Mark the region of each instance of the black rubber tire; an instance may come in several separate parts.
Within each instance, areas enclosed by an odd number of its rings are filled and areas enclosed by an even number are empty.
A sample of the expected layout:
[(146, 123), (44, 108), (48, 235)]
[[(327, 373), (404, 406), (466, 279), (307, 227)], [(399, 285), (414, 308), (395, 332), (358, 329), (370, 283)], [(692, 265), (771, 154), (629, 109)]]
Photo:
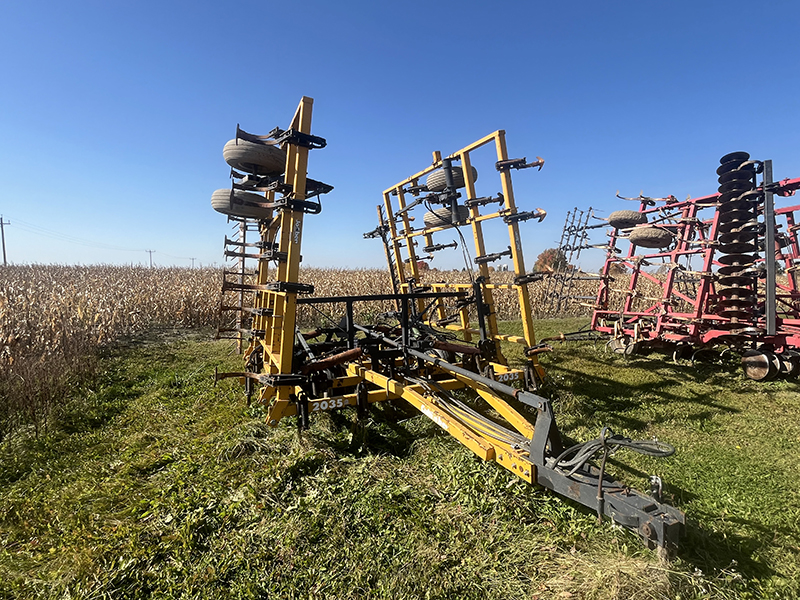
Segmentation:
[(745, 374), (749, 379), (757, 381), (768, 381), (774, 379), (780, 369), (780, 364), (774, 354), (770, 352), (758, 350), (748, 350), (742, 356), (741, 362)]
[(631, 341), (629, 337), (625, 336), (621, 337), (613, 338), (606, 343), (606, 348), (610, 351), (614, 353), (620, 354), (624, 354), (627, 347), (631, 345)]
[(640, 224), (644, 224), (648, 222), (647, 215), (634, 210), (619, 210), (611, 213), (608, 218), (608, 221), (611, 226), (618, 229), (632, 228)]
[[(258, 207), (244, 205), (236, 203), (231, 204), (230, 200), (231, 196), (231, 189), (220, 189), (213, 192), (211, 200), (212, 207), (217, 211), (223, 214), (231, 216), (243, 217), (253, 219), (263, 219), (270, 218), (272, 210)], [(234, 199), (246, 202), (266, 202), (265, 196), (249, 192), (238, 190), (234, 190)]]
[[(445, 179), (445, 174), (443, 170), (439, 169), (429, 174), (426, 180), (426, 187), (431, 192), (440, 192), (444, 190), (446, 186)], [(462, 167), (458, 166), (453, 166), (452, 168), (454, 183), (457, 189), (465, 187), (465, 184)], [(473, 182), (477, 180), (478, 176), (478, 173), (474, 166), (472, 168)]]
[[(423, 219), (425, 227), (449, 227), (453, 225), (452, 218), (452, 214), (450, 208), (442, 207), (444, 208), (438, 208), (424, 214)], [(470, 210), (465, 206), (457, 205), (458, 223), (463, 223), (470, 216)]]
[(632, 230), (629, 237), (631, 243), (641, 247), (658, 249), (667, 247), (672, 243), (673, 237), (670, 232), (656, 227), (648, 226), (643, 227), (637, 227)]
[(223, 149), (223, 156), (228, 165), (234, 169), (245, 173), (270, 176), (279, 175), (285, 171), (286, 159), (286, 153), (277, 146), (259, 144), (240, 139), (227, 141)]
[(788, 378), (796, 378), (800, 373), (800, 352), (793, 350), (789, 350), (780, 355), (780, 357), (784, 365), (786, 365), (787, 371), (785, 375)]
[(677, 363), (681, 360), (689, 360), (693, 353), (693, 348), (690, 344), (686, 343), (680, 343), (675, 346), (673, 353), (673, 362)]

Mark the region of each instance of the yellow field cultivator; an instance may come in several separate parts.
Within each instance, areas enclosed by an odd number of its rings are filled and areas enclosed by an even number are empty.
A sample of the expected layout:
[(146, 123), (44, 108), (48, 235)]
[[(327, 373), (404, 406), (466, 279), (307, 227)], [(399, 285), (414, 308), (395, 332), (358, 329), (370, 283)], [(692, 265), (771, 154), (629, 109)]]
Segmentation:
[[(237, 137), (226, 144), (224, 156), (233, 169), (233, 188), (213, 194), (214, 208), (247, 226), (257, 224), (259, 241), (227, 240), (228, 255), (240, 258), (240, 268), (226, 273), (222, 291), (238, 298), (223, 301), (223, 309), (236, 315), (236, 325), (220, 331), (246, 343), (244, 372), (217, 373), (217, 378), (242, 378), (249, 399), (253, 395), (268, 408), (267, 422), (274, 427), (283, 417), (296, 416), (301, 429), (307, 427), (312, 413), (353, 407), (361, 419), (375, 402), (405, 400), (485, 461), (495, 461), (521, 479), (551, 489), (640, 534), (649, 545), (674, 549), (684, 522), (684, 514), (660, 501), (661, 480), (651, 477), (651, 495), (644, 495), (612, 479), (605, 471), (606, 457), (621, 447), (660, 457), (672, 454), (672, 447), (657, 441), (635, 442), (604, 429), (599, 438), (564, 450), (550, 401), (536, 393), (545, 376), (537, 355), (546, 348), (536, 344), (527, 285), (541, 275), (526, 273), (520, 236), (521, 223), (545, 217), (544, 210), (518, 211), (510, 172), (543, 165), (543, 160), (508, 159), (504, 131), (496, 132), (444, 158), (436, 151), (431, 165), (387, 189), (378, 208), (378, 226), (364, 236), (383, 240), (393, 289), (391, 294), (315, 298), (313, 287), (298, 280), (304, 215), (320, 213), (321, 205), (312, 199), (333, 188), (306, 177), (309, 150), (326, 146), (324, 139), (311, 135), (311, 99), (303, 98), (288, 129), (275, 128), (268, 136), (254, 136), (237, 128)], [(475, 268), (468, 264), (469, 282), (432, 281), (443, 273), (427, 268), (435, 253), (459, 244), (437, 242), (438, 233), (452, 229), (460, 238), (463, 252), (468, 248), (460, 228), (470, 229)], [(516, 291), (522, 318), (523, 336), (502, 335), (495, 318), (493, 290), (505, 287)], [(477, 196), (472, 153), (494, 146), (499, 189), (495, 196)], [(483, 229), (490, 221), (508, 232), (508, 250), (487, 253)], [(390, 301), (395, 307), (369, 323), (356, 323), (354, 305)], [(505, 257), (514, 264), (513, 284), (492, 284), (490, 264)], [(327, 320), (311, 332), (297, 328), (297, 309), (306, 304)], [(525, 363), (518, 368), (508, 364), (502, 344), (522, 344)], [(256, 262), (249, 270), (245, 260)]]

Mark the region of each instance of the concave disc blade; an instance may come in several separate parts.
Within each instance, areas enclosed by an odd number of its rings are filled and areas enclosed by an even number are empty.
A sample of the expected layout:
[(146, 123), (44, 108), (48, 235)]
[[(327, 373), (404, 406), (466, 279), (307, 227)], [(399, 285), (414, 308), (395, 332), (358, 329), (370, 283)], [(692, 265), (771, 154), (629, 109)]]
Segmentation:
[(722, 193), (717, 197), (717, 202), (723, 205), (727, 209), (731, 209), (731, 202), (753, 193), (753, 190), (745, 191), (744, 192), (740, 191), (733, 190)]
[(724, 245), (742, 243), (750, 243), (758, 237), (758, 232), (753, 230), (742, 230), (742, 228), (736, 228), (738, 230), (721, 234), (718, 239)]
[(717, 295), (726, 299), (737, 298), (743, 299), (752, 297), (754, 293), (752, 289), (745, 287), (727, 287), (717, 290)]
[(732, 222), (721, 224), (725, 227), (726, 231), (719, 231), (722, 233), (733, 233), (741, 231), (759, 231), (760, 225), (756, 219), (752, 219), (748, 221), (730, 221)]
[(768, 353), (763, 352), (756, 350), (751, 350), (744, 353), (741, 360), (743, 369), (747, 377), (753, 380), (759, 381), (771, 379), (776, 374), (777, 370)]
[(726, 322), (722, 323), (714, 324), (714, 329), (729, 331), (740, 330), (743, 325), (737, 322)]
[(718, 233), (722, 234), (744, 229), (751, 226), (755, 228), (758, 226), (758, 222), (751, 219), (749, 220), (737, 220), (719, 223), (717, 229)]
[(718, 192), (723, 193), (734, 191), (738, 191), (743, 192), (751, 190), (755, 187), (752, 181), (748, 180), (734, 180), (723, 184), (718, 187)]
[(755, 326), (749, 325), (741, 330), (741, 333), (745, 335), (761, 335), (765, 333), (765, 330), (761, 328)]
[(718, 283), (723, 286), (734, 286), (739, 287), (744, 286), (753, 285), (757, 279), (753, 276), (729, 275), (727, 276), (722, 276), (717, 279)]
[(747, 211), (752, 213), (753, 207), (753, 201), (749, 199), (741, 199), (741, 197), (731, 200), (725, 206), (731, 210)]
[[(716, 172), (718, 176), (720, 176), (728, 172), (739, 169), (745, 161), (743, 160), (729, 160), (722, 164), (717, 168)], [(740, 170), (755, 170), (753, 165), (748, 165)]]
[(727, 207), (721, 205), (718, 209), (720, 223), (728, 223), (734, 221), (748, 221), (753, 219), (754, 215), (751, 210), (728, 210)]
[(720, 160), (720, 164), (724, 164), (733, 161), (738, 161), (739, 163), (747, 161), (750, 157), (749, 153), (742, 151), (734, 151), (723, 156)]
[(724, 173), (718, 177), (718, 183), (723, 184), (736, 180), (741, 180), (752, 181), (753, 172), (745, 169), (743, 170), (735, 170)]
[(737, 316), (728, 313), (725, 309), (734, 309), (737, 311), (752, 308), (755, 298), (751, 297), (748, 299), (743, 298), (731, 299), (724, 299), (717, 302), (718, 314), (730, 317)]
[(730, 276), (754, 278), (757, 276), (752, 270), (752, 263), (741, 265), (737, 264), (720, 267), (718, 271), (719, 275), (724, 276)]
[(726, 255), (720, 256), (716, 259), (722, 264), (731, 266), (736, 265), (740, 265), (743, 267), (752, 265), (757, 258), (748, 254), (728, 254)]
[(742, 201), (753, 202), (760, 200), (763, 196), (763, 192), (758, 190), (749, 190), (740, 195), (738, 199)]
[(737, 254), (755, 252), (757, 249), (756, 245), (752, 243), (732, 243), (722, 245), (718, 248), (721, 253), (728, 254)]

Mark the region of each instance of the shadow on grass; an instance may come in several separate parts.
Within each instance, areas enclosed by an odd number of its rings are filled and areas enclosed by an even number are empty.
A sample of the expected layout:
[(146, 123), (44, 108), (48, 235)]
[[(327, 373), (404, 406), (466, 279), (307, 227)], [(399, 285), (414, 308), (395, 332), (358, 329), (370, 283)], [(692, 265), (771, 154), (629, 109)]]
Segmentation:
[(548, 367), (550, 375), (561, 376), (564, 380), (561, 389), (587, 399), (570, 407), (579, 417), (577, 424), (590, 427), (595, 413), (614, 413), (614, 418), (621, 425), (631, 430), (640, 431), (651, 425), (671, 419), (673, 415), (649, 416), (646, 421), (629, 414), (645, 405), (696, 405), (703, 408), (681, 414), (682, 419), (703, 421), (720, 412), (733, 414), (740, 412), (737, 408), (716, 402), (706, 393), (701, 393), (693, 389), (695, 384), (705, 384), (706, 377), (692, 366), (672, 365), (677, 374), (665, 374), (663, 361), (657, 359), (639, 358), (629, 368), (644, 372), (659, 371), (658, 381), (625, 382), (618, 377), (601, 375), (603, 371), (620, 371), (621, 367), (611, 364), (601, 356), (580, 356), (581, 364), (589, 363), (591, 368), (585, 369), (569, 365), (571, 360), (555, 360)]
[[(753, 520), (736, 518), (727, 519), (758, 533), (755, 536), (729, 532), (724, 535), (703, 527), (702, 521), (688, 520), (684, 539), (681, 544), (679, 556), (707, 573), (729, 569), (734, 565), (736, 570), (747, 579), (765, 580), (771, 577), (785, 577), (787, 573), (781, 573), (762, 560), (758, 560), (753, 557), (761, 552), (778, 533), (798, 542), (797, 532), (784, 527), (767, 527)], [(714, 518), (713, 514), (708, 516), (709, 519)]]
[(367, 450), (376, 454), (387, 454), (397, 458), (406, 458), (412, 454), (414, 443), (420, 440), (427, 439), (446, 434), (433, 427), (428, 427), (424, 432), (414, 431), (403, 425), (404, 421), (421, 416), (421, 413), (400, 399), (370, 404), (369, 417), (361, 420), (353, 418), (351, 411), (334, 411), (329, 414), (333, 426), (340, 430), (349, 429), (351, 435), (347, 437), (335, 436), (324, 441), (339, 455), (362, 456)]

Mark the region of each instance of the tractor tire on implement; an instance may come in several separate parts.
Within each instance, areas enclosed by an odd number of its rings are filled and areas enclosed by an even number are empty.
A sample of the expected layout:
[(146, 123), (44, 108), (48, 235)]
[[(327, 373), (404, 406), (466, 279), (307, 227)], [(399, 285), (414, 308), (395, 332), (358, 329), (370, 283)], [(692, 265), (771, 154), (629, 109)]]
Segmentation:
[(673, 237), (669, 231), (651, 226), (637, 227), (632, 230), (629, 237), (631, 243), (641, 247), (658, 249), (667, 247), (671, 244)]
[(448, 227), (458, 223), (463, 223), (469, 216), (469, 209), (465, 206), (457, 205), (457, 213), (458, 221), (454, 223), (452, 219), (452, 214), (450, 208), (441, 208), (425, 213), (423, 220), (426, 227)]
[(619, 210), (611, 213), (608, 218), (608, 221), (611, 226), (618, 229), (623, 229), (635, 227), (637, 225), (648, 223), (647, 215), (634, 210)]
[(223, 156), (227, 164), (238, 171), (255, 175), (270, 176), (279, 175), (285, 171), (286, 154), (283, 150), (276, 146), (253, 143), (242, 139), (227, 141), (223, 149)]
[[(259, 207), (245, 205), (237, 203), (231, 203), (231, 189), (220, 189), (213, 192), (211, 200), (212, 207), (217, 211), (225, 215), (241, 217), (253, 219), (265, 219), (271, 217), (271, 210)], [(234, 190), (234, 199), (243, 202), (265, 202), (266, 198), (264, 196), (249, 192), (238, 190)]]
[[(429, 174), (426, 180), (426, 186), (429, 192), (440, 192), (444, 190), (446, 186), (444, 170), (440, 169)], [(458, 166), (453, 166), (452, 169), (454, 184), (457, 189), (465, 187), (465, 182), (462, 168)], [(472, 166), (472, 178), (473, 182), (477, 180), (478, 174), (476, 169)]]

